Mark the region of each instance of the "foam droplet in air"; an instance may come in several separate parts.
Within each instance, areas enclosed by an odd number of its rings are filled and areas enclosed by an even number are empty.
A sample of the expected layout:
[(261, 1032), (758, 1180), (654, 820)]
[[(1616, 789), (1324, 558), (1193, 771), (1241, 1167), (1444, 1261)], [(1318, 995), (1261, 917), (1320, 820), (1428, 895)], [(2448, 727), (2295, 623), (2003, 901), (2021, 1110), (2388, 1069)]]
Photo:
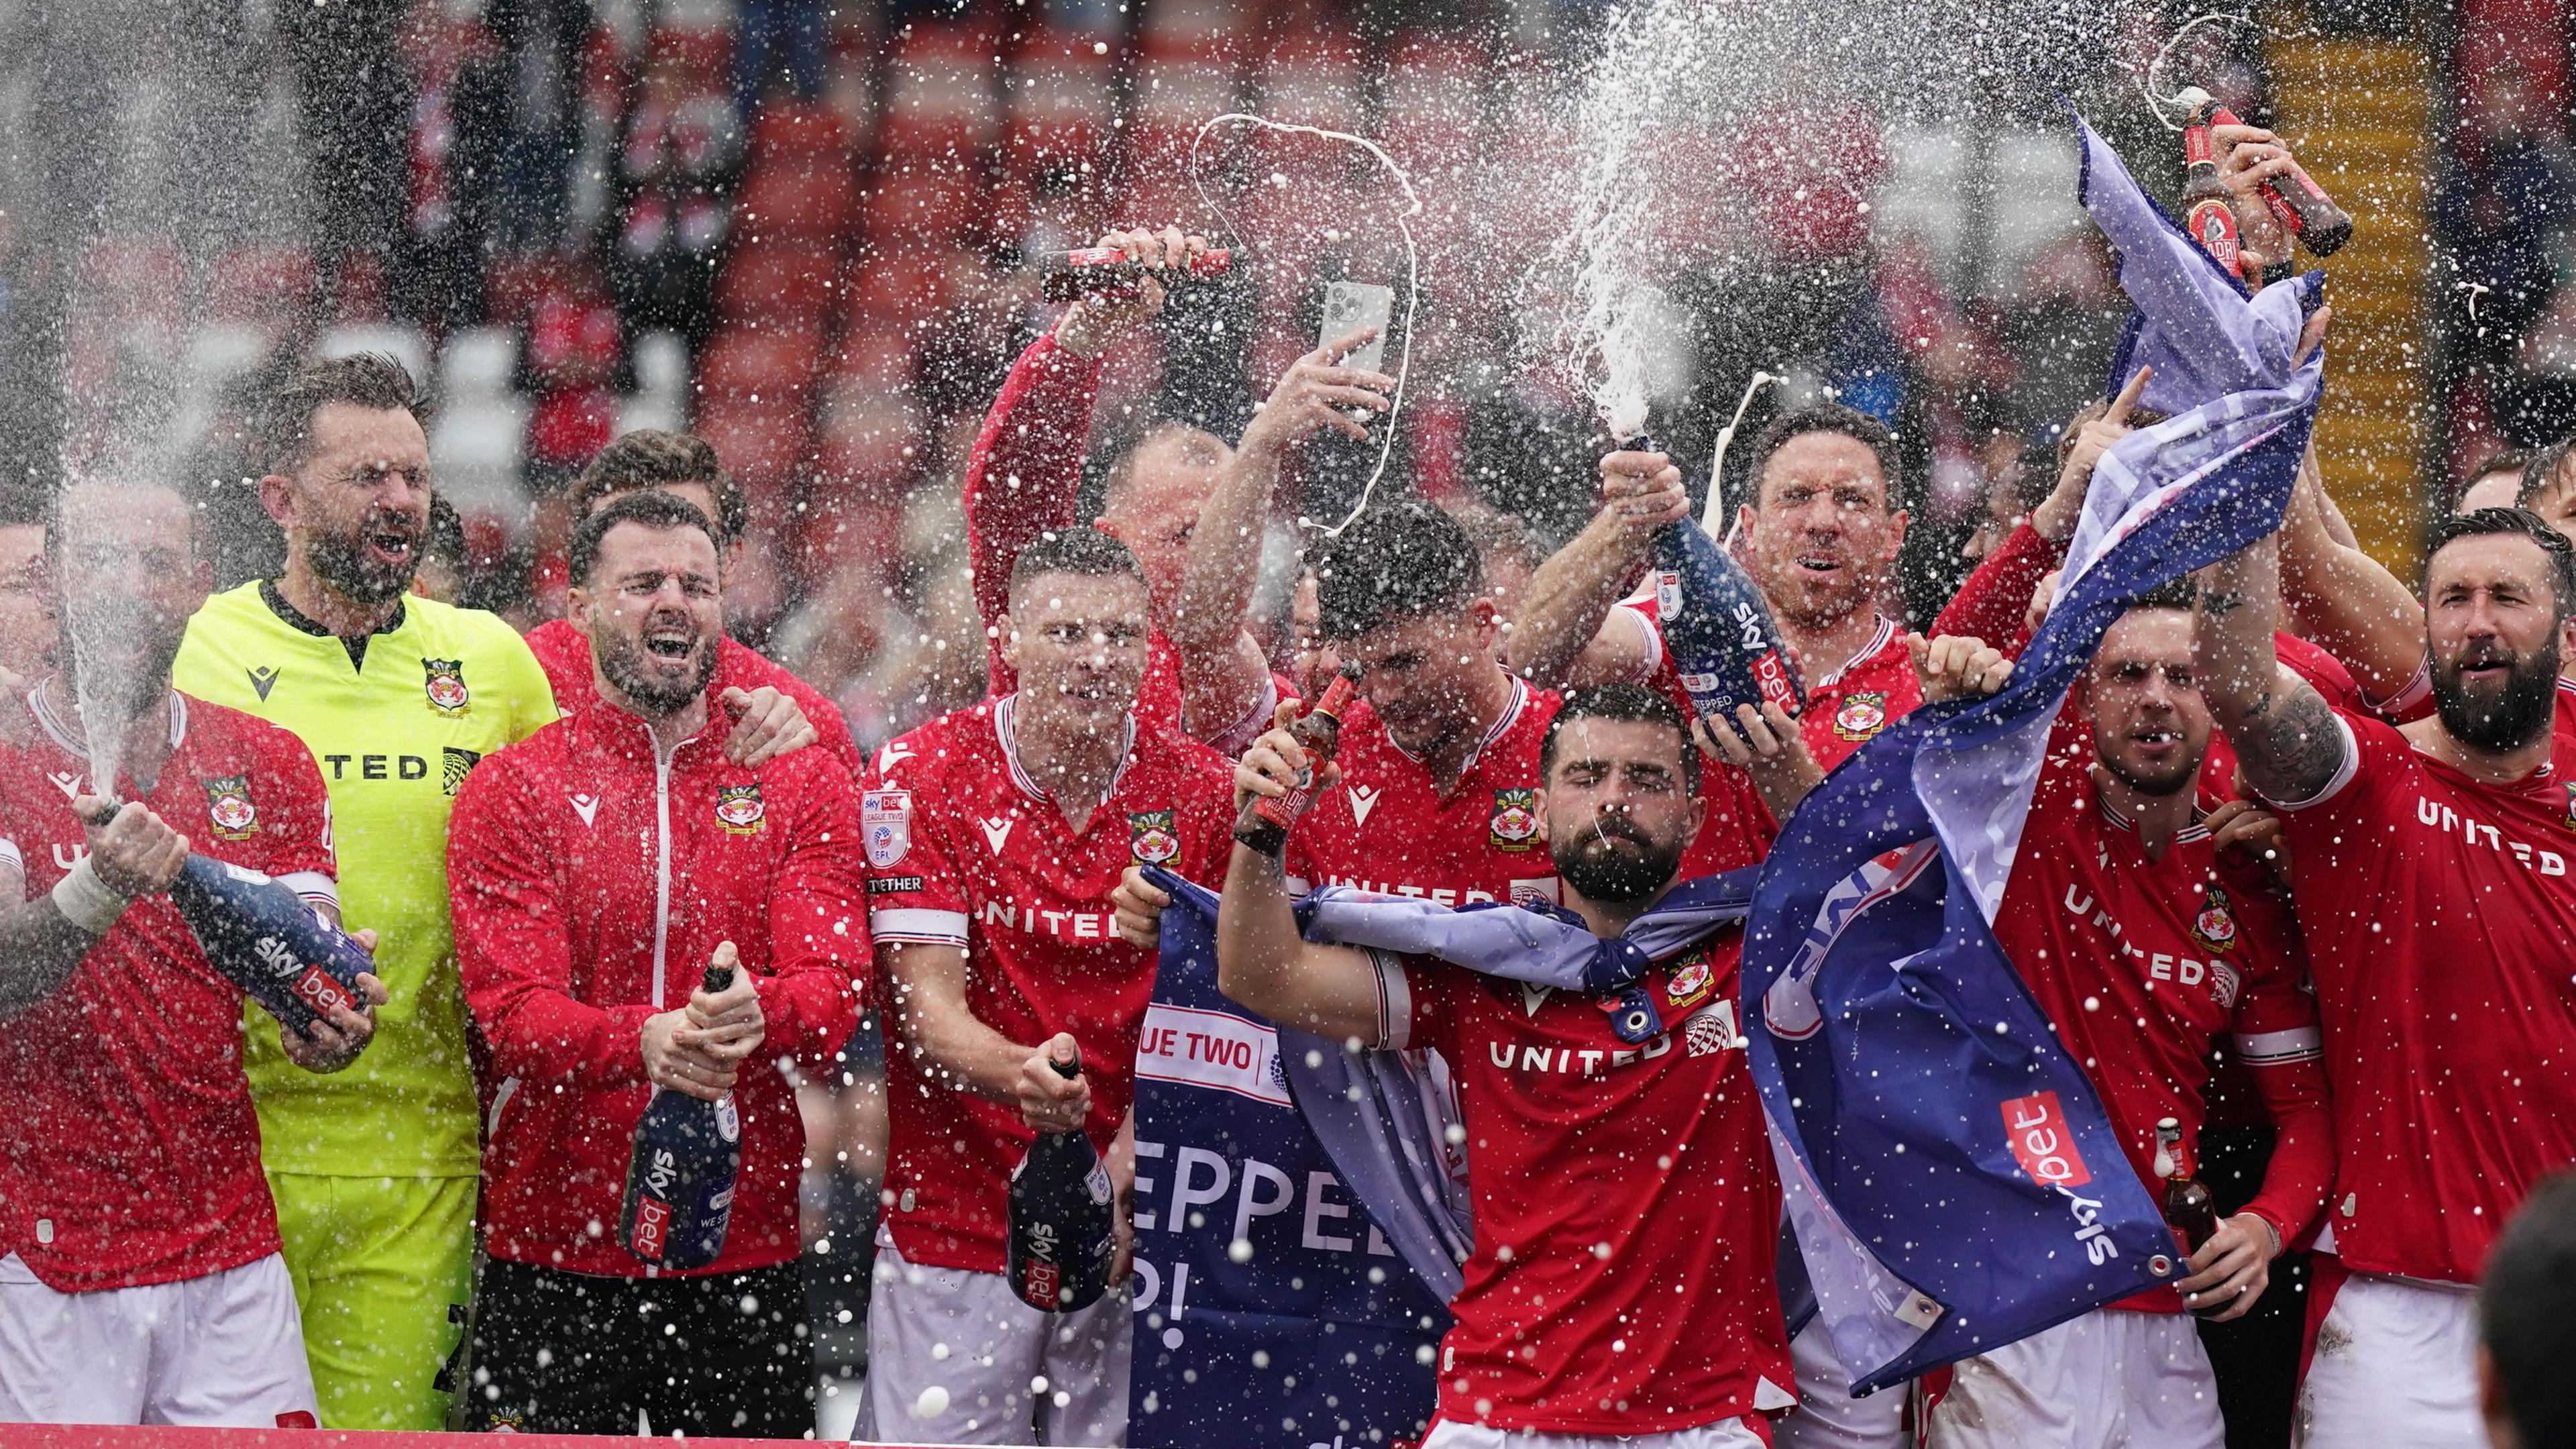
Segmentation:
[(916, 1399), (914, 1406), (914, 1417), (919, 1418), (934, 1418), (944, 1414), (949, 1405), (950, 1397), (948, 1390), (943, 1386), (934, 1384), (925, 1388)]

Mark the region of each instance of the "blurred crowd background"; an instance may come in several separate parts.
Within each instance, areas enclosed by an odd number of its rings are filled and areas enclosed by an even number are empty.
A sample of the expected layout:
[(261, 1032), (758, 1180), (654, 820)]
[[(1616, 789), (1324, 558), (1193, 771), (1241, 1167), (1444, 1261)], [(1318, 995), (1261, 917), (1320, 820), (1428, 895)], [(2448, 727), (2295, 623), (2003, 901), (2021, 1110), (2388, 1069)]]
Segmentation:
[[(280, 547), (250, 485), (263, 468), (247, 405), (306, 354), (387, 350), (432, 384), (442, 519), (432, 586), (528, 625), (561, 611), (562, 487), (611, 435), (641, 425), (701, 432), (754, 500), (753, 546), (729, 593), (734, 629), (839, 699), (863, 748), (984, 691), (983, 647), (967, 588), (958, 481), (979, 420), (1013, 355), (1049, 322), (1030, 264), (1112, 226), (1177, 224), (1245, 249), (1248, 265), (1112, 355), (1102, 426), (1177, 412), (1231, 435), (1272, 376), (1314, 342), (1325, 278), (1407, 283), (1386, 179), (1350, 149), (1206, 120), (1236, 110), (1379, 137), (1425, 199), (1400, 457), (1422, 492), (1492, 503), (1549, 548), (1589, 513), (1600, 436), (1584, 397), (1549, 362), (1550, 249), (1563, 230), (1575, 144), (1564, 100), (1604, 14), (1577, 0), (245, 0), (0, 1), (0, 509), (36, 510), (63, 464), (146, 451), (205, 490), (229, 585), (274, 569)], [(1673, 139), (1670, 165), (1723, 175), (1703, 237), (1665, 238), (1671, 323), (1656, 362), (1658, 431), (1704, 487), (1712, 439), (1757, 367), (1894, 423), (1909, 457), (1910, 604), (1927, 619), (1989, 532), (2046, 490), (2063, 421), (2101, 386), (2122, 310), (2108, 256), (2080, 214), (2062, 98), (2078, 104), (2170, 198), (2181, 182), (2179, 147), (2138, 98), (2132, 73), (2197, 6), (2119, 3), (2062, 74), (1994, 75), (1963, 45), (1951, 95), (1872, 96), (1820, 72), (1758, 126)], [(2576, 157), (2568, 114), (2572, 0), (2309, 0), (2208, 30), (2179, 63), (2249, 119), (2278, 128), (2360, 222), (2359, 238), (2328, 264), (2338, 355), (2320, 440), (2331, 484), (2368, 547), (2409, 576), (2422, 517), (2492, 452), (2576, 430)], [(865, 1238), (870, 1150), (862, 1124), (818, 1171), (814, 1235)], [(1321, 514), (1365, 461), (1324, 459), (1303, 482)]]

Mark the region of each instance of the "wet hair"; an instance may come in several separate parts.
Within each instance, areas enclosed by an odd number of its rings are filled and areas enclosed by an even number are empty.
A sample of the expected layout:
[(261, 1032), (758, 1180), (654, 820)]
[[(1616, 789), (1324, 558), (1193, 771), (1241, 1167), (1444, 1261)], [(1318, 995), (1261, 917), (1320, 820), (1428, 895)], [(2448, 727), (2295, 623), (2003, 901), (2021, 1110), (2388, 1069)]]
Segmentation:
[(1566, 695), (1543, 735), (1540, 756), (1542, 781), (1551, 777), (1557, 757), (1559, 735), (1570, 721), (1587, 720), (1651, 723), (1669, 726), (1679, 739), (1683, 771), (1688, 788), (1696, 795), (1700, 785), (1703, 764), (1680, 709), (1666, 696), (1641, 684), (1618, 682), (1575, 690)]
[(1030, 580), (1042, 574), (1061, 573), (1084, 577), (1127, 577), (1144, 584), (1141, 566), (1126, 545), (1108, 532), (1088, 524), (1044, 533), (1020, 552), (1010, 573), (1009, 592), (1013, 597)]
[(576, 584), (587, 587), (595, 570), (605, 536), (620, 524), (633, 523), (659, 531), (693, 528), (705, 533), (713, 544), (717, 533), (703, 512), (688, 501), (657, 490), (646, 490), (622, 496), (577, 523), (568, 546), (568, 577)]
[(1463, 610), (1486, 590), (1480, 553), (1464, 527), (1446, 511), (1418, 498), (1405, 498), (1370, 507), (1337, 536), (1324, 538), (1308, 559), (1318, 581), (1318, 633), (1335, 644), (1355, 639), (1387, 626)]
[(571, 504), (575, 517), (587, 515), (602, 499), (641, 490), (697, 483), (709, 488), (716, 510), (717, 541), (720, 546), (744, 536), (748, 525), (748, 504), (743, 492), (722, 467), (714, 446), (698, 435), (655, 429), (638, 429), (621, 435), (602, 448), (574, 483)]
[(2129, 606), (2132, 610), (2149, 609), (2175, 610), (2190, 614), (2196, 609), (2199, 591), (2196, 579), (2187, 574), (2145, 592)]
[(2533, 456), (2529, 450), (2505, 446), (2494, 451), (2466, 474), (2466, 479), (2459, 491), (2464, 494), (2468, 487), (2489, 476), (2500, 473), (2511, 473), (2519, 479), (2526, 471)]
[(2486, 536), (2521, 536), (2533, 542), (2549, 556), (2549, 570), (2556, 615), (2561, 621), (2576, 616), (2576, 545), (2536, 514), (2522, 508), (2489, 508), (2444, 517), (2434, 522), (2426, 550), (2424, 582), (2428, 583), (2432, 559), (2446, 546), (2461, 539)]
[[(2516, 507), (2526, 508), (2559, 473), (2576, 463), (2576, 433), (2532, 452), (2524, 462), (2516, 496)], [(2496, 471), (2491, 465), (2486, 471)]]
[(2576, 1173), (2561, 1172), (2537, 1184), (2505, 1228), (2488, 1257), (2477, 1303), (2481, 1339), (2493, 1362), (2506, 1412), (2523, 1445), (2539, 1446), (2576, 1444), (2576, 1380), (2564, 1368), (2565, 1326), (2576, 1313)]
[(313, 417), (321, 408), (334, 404), (345, 404), (376, 411), (402, 410), (426, 426), (429, 410), (411, 375), (398, 360), (383, 353), (361, 353), (347, 356), (313, 360), (298, 368), (268, 400), (258, 428), (272, 473), (289, 474), (311, 459)]
[(1895, 440), (1888, 428), (1874, 417), (1843, 404), (1822, 401), (1792, 409), (1773, 418), (1755, 439), (1750, 477), (1755, 481), (1745, 500), (1758, 509), (1761, 495), (1760, 483), (1774, 455), (1795, 438), (1813, 433), (1829, 433), (1847, 437), (1868, 447), (1876, 459), (1886, 485), (1887, 508), (1896, 509), (1900, 467)]

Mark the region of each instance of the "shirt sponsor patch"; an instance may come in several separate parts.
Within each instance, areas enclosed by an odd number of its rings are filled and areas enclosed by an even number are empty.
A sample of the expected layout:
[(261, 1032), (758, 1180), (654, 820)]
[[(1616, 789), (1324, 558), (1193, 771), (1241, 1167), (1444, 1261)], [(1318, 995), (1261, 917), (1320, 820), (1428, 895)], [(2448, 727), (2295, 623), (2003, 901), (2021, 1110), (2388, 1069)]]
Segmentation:
[(1534, 788), (1496, 789), (1489, 826), (1489, 842), (1493, 848), (1511, 852), (1530, 850), (1538, 831)]
[(463, 677), (461, 661), (424, 658), (425, 692), (429, 704), (442, 715), (451, 716), (462, 714), (469, 707), (470, 695)]
[(925, 877), (919, 875), (871, 877), (867, 883), (867, 892), (872, 895), (916, 892), (925, 888)]
[(877, 869), (887, 869), (899, 863), (908, 853), (911, 842), (912, 793), (905, 790), (878, 790), (864, 792), (862, 798), (862, 833), (865, 852), (871, 866)]
[(449, 798), (457, 795), (467, 777), (483, 756), (482, 752), (450, 746), (442, 746), (442, 789)]
[(728, 833), (743, 835), (756, 833), (763, 828), (765, 808), (758, 782), (718, 786), (715, 814)]
[(208, 813), (213, 832), (220, 838), (237, 841), (251, 838), (259, 829), (256, 805), (251, 796), (247, 775), (233, 775), (206, 779), (201, 782), (208, 797)]
[(1146, 812), (1131, 812), (1128, 816), (1131, 834), (1131, 854), (1136, 863), (1161, 864), (1176, 858), (1181, 849), (1176, 832), (1176, 810)]

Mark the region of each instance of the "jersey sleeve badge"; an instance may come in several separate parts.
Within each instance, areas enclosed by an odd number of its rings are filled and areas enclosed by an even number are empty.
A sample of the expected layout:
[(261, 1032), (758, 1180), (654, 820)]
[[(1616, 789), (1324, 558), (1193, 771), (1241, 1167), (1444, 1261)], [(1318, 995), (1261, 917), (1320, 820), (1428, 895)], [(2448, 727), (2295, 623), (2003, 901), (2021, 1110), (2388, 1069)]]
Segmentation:
[(762, 830), (765, 811), (760, 784), (753, 782), (748, 784), (718, 786), (715, 816), (729, 833), (740, 835), (754, 834)]
[(901, 862), (908, 853), (911, 841), (912, 794), (905, 790), (870, 790), (862, 794), (862, 837), (866, 856), (873, 869), (888, 869)]
[(1176, 810), (1132, 812), (1128, 815), (1131, 837), (1131, 856), (1139, 864), (1163, 864), (1176, 858), (1181, 849), (1176, 830)]
[(425, 690), (429, 704), (443, 716), (453, 717), (462, 714), (470, 704), (470, 694), (463, 678), (461, 661), (424, 658)]
[(1496, 789), (1489, 824), (1489, 843), (1494, 848), (1512, 853), (1530, 850), (1538, 831), (1538, 818), (1536, 813), (1535, 788)]
[(1874, 737), (1887, 723), (1887, 694), (1882, 691), (1863, 691), (1848, 695), (1833, 718), (1832, 725), (1836, 735), (1847, 741), (1864, 742)]
[(251, 795), (247, 774), (207, 778), (201, 782), (207, 794), (209, 820), (215, 835), (223, 839), (236, 841), (250, 839), (259, 829), (257, 810)]

